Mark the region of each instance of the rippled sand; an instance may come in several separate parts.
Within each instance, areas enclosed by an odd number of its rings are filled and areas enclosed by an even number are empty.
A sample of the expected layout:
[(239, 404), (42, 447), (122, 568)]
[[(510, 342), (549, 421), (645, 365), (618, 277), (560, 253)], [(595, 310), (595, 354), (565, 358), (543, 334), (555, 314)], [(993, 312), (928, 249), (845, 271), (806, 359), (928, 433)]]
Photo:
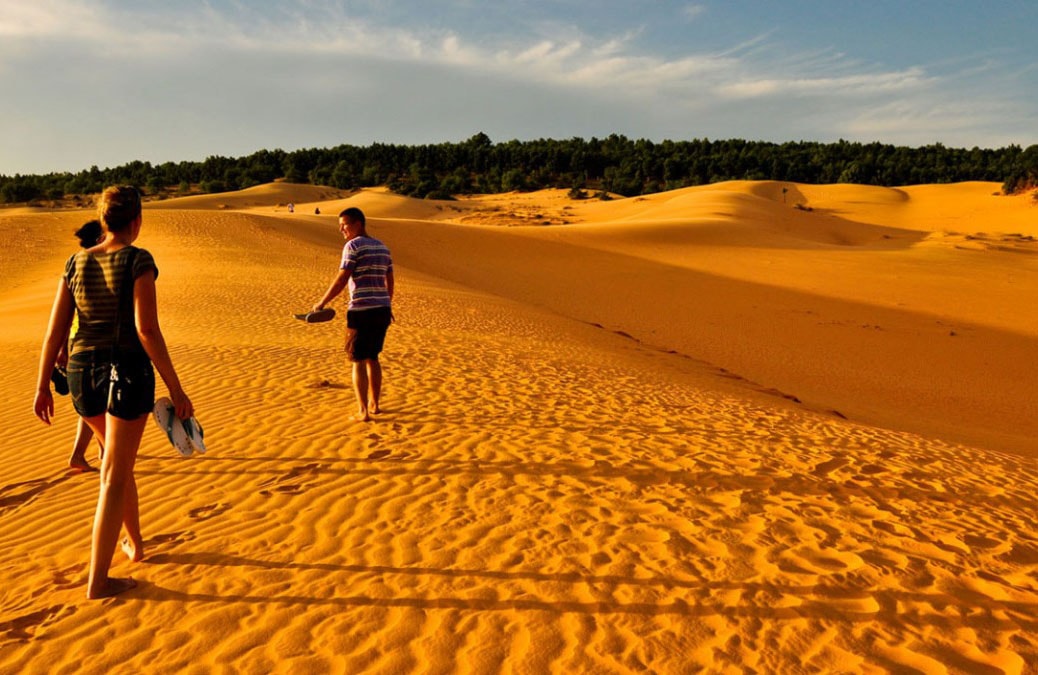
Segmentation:
[[(183, 460), (150, 425), (137, 464), (147, 559), (133, 566), (117, 553), (112, 573), (134, 576), (139, 588), (117, 599), (86, 601), (84, 589), (97, 476), (65, 473), (76, 420), (67, 399), (59, 399), (56, 424), (46, 428), (30, 414), (36, 362), (56, 282), (86, 211), (1, 210), (0, 401), (8, 411), (0, 485), (0, 670), (7, 672), (739, 672), (1033, 672), (1038, 659), (1038, 413), (1036, 402), (1038, 223), (1029, 197), (996, 197), (994, 184), (881, 188), (728, 182), (637, 199), (573, 201), (556, 191), (436, 202), (412, 201), (374, 189), (353, 194), (279, 183), (238, 193), (150, 203), (139, 243), (158, 259), (160, 317), (177, 367), (205, 427), (209, 454)], [(372, 234), (391, 245), (398, 268), (398, 296), (385, 354), (384, 413), (369, 424), (350, 421), (354, 401), (341, 351), (343, 321), (309, 326), (291, 319), (324, 292), (342, 247), (333, 214), (353, 203), (366, 209)]]

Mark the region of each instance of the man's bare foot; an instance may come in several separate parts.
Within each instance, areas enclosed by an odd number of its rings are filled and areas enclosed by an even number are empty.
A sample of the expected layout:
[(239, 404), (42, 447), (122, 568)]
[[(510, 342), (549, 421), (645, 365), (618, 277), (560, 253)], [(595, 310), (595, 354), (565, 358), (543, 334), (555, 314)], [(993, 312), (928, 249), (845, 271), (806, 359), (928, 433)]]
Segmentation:
[(110, 577), (105, 579), (100, 588), (95, 591), (88, 589), (87, 595), (88, 599), (98, 599), (111, 597), (132, 589), (137, 586), (136, 582), (131, 578), (112, 578)]
[(139, 562), (144, 559), (143, 542), (133, 542), (128, 536), (121, 541), (121, 548), (131, 562)]
[(72, 455), (69, 460), (68, 465), (69, 469), (75, 472), (87, 472), (98, 471), (95, 467), (91, 466), (87, 460), (83, 457)]

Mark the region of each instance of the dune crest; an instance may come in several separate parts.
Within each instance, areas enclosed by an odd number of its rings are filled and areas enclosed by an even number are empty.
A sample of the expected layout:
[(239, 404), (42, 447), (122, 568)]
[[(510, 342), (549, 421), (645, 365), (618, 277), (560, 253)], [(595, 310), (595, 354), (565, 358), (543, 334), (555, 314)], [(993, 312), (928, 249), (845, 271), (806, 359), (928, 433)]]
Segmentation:
[(145, 202), (145, 209), (189, 209), (212, 210), (232, 210), (262, 207), (274, 207), (283, 211), (287, 210), (287, 204), (318, 202), (342, 198), (350, 191), (314, 185), (277, 182), (258, 185), (238, 191), (187, 196), (155, 201)]
[[(135, 577), (138, 587), (117, 599), (93, 604), (83, 599), (96, 478), (63, 472), (76, 423), (68, 399), (58, 399), (54, 426), (44, 427), (29, 412), (35, 365), (54, 289), (85, 212), (0, 213), (10, 245), (0, 250), (0, 402), (15, 412), (7, 425), (0, 498), (0, 667), (4, 672), (84, 671), (387, 672), (714, 672), (751, 668), (759, 672), (1028, 672), (1038, 660), (1038, 457), (1032, 362), (1038, 330), (1029, 302), (1038, 284), (1034, 256), (996, 248), (961, 248), (944, 240), (935, 212), (951, 201), (962, 212), (984, 214), (992, 185), (922, 186), (895, 191), (857, 186), (795, 186), (812, 211), (782, 201), (782, 185), (738, 182), (628, 200), (570, 200), (564, 190), (426, 203), (370, 189), (307, 203), (320, 192), (281, 184), (205, 201), (151, 203), (139, 243), (157, 259), (160, 316), (173, 358), (206, 430), (207, 454), (182, 461), (154, 425), (147, 428), (137, 465), (146, 560), (132, 565), (117, 553), (113, 574)], [(351, 204), (369, 211), (371, 232), (392, 247), (400, 284), (385, 353), (384, 413), (373, 424), (351, 423), (352, 393), (341, 349), (343, 323), (305, 325), (291, 315), (310, 306), (334, 274), (341, 245), (334, 214)], [(976, 214), (971, 223), (994, 238), (1031, 206), (1008, 197), (989, 221)]]

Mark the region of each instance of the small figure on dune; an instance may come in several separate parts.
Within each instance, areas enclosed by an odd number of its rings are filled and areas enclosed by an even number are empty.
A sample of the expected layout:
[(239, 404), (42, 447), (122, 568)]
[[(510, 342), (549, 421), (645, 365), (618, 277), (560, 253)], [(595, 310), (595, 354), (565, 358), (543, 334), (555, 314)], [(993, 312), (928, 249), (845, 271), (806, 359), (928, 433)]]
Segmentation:
[(150, 252), (133, 246), (141, 230), (142, 217), (140, 193), (132, 186), (114, 186), (103, 191), (97, 210), (105, 233), (98, 243), (71, 256), (58, 286), (40, 359), (34, 413), (48, 425), (55, 411), (50, 378), (60, 350), (70, 332), (73, 315), (78, 318), (78, 328), (68, 349), (68, 386), (75, 409), (98, 438), (103, 438), (105, 451), (100, 466), (100, 486), (92, 533), (87, 595), (91, 599), (113, 596), (137, 586), (132, 578), (110, 578), (109, 569), (122, 526), (127, 534), (120, 547), (133, 563), (144, 558), (134, 466), (143, 431), (154, 405), (155, 369), (162, 376), (181, 420), (193, 416), (193, 407), (179, 381), (158, 322), (155, 287), (158, 271)]
[(350, 296), (347, 311), (347, 331), (345, 349), (352, 368), (352, 379), (359, 409), (356, 419), (369, 422), (371, 415), (381, 412), (380, 403), (382, 372), (379, 356), (383, 348), (385, 336), (393, 318), (391, 307), (394, 290), (394, 276), (390, 251), (383, 243), (367, 234), (365, 216), (359, 208), (347, 208), (339, 214), (339, 228), (345, 240), (339, 272), (312, 311), (320, 311), (348, 286)]

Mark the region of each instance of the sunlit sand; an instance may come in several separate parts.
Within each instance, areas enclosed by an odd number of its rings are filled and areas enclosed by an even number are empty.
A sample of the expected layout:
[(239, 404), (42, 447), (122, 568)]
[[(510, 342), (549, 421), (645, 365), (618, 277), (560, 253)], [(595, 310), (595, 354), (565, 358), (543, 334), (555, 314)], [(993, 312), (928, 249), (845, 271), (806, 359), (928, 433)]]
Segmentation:
[[(157, 258), (160, 319), (176, 366), (206, 431), (207, 454), (182, 460), (153, 425), (146, 431), (137, 465), (146, 558), (133, 564), (118, 550), (111, 571), (138, 584), (116, 599), (88, 603), (84, 590), (97, 476), (65, 469), (76, 426), (70, 402), (58, 397), (56, 424), (45, 428), (31, 413), (35, 369), (54, 289), (87, 211), (1, 210), (0, 401), (8, 411), (0, 483), (0, 672), (523, 672), (885, 672), (1033, 672), (1038, 656), (1038, 211), (1029, 195), (1005, 197), (992, 182), (888, 188), (731, 181), (632, 199), (572, 200), (564, 190), (422, 202), (375, 189), (354, 192), (278, 183), (233, 193), (150, 202), (139, 242)], [(348, 205), (366, 211), (371, 233), (391, 246), (397, 268), (396, 321), (387, 338), (382, 412), (370, 423), (357, 422), (342, 347), (343, 321), (306, 325), (291, 316), (310, 308), (334, 273), (341, 246), (335, 215)]]

